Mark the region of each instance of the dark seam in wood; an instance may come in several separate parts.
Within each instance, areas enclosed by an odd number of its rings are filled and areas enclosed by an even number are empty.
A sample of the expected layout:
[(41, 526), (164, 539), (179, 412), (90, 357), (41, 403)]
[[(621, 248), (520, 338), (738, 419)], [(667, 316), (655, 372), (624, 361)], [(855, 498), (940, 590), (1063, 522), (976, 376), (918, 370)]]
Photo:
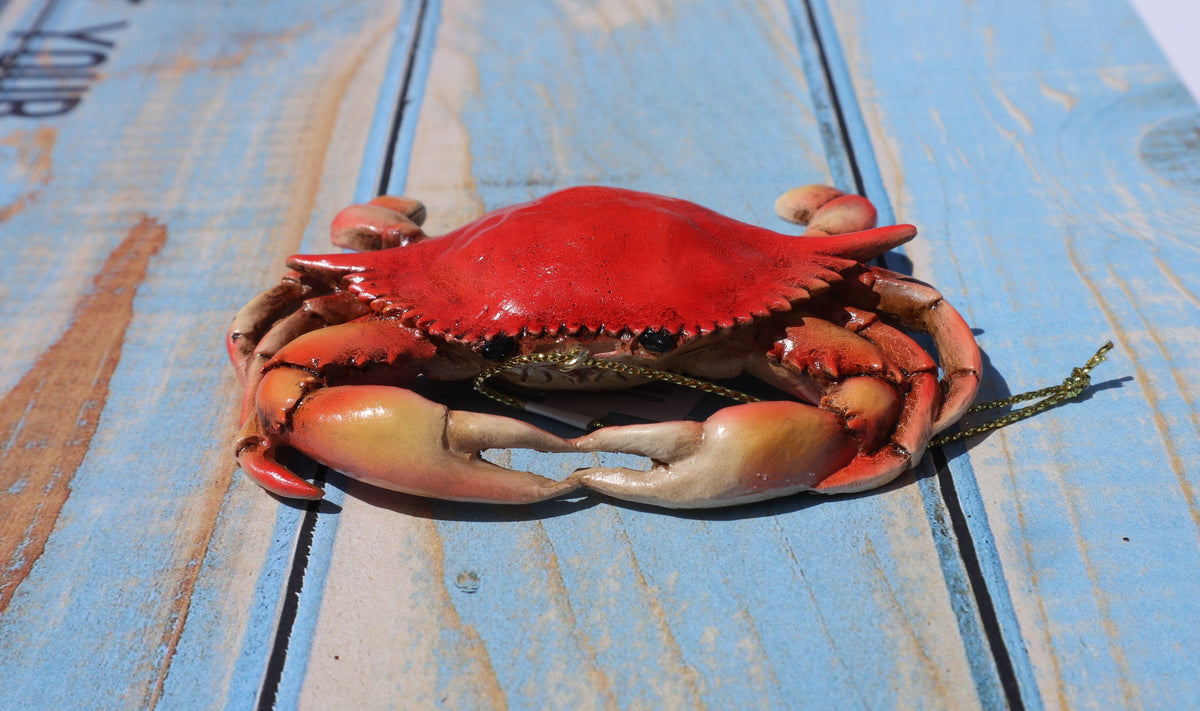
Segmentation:
[(389, 181), (394, 161), (394, 157), (409, 100), (409, 94), (418, 51), (422, 44), (422, 34), (428, 8), (428, 0), (422, 0), (417, 7), (412, 38), (405, 61), (405, 70), (398, 95), (399, 99), (391, 122), (391, 126), (385, 151), (385, 158), (381, 168), (377, 190), (378, 195), (387, 194)]
[(810, 1), (803, 0), (803, 5), (815, 44), (826, 88), (828, 92), (842, 146), (846, 152), (847, 162), (851, 170), (856, 194), (865, 195), (865, 187), (854, 146), (851, 140), (847, 123), (842, 106), (842, 100), (839, 96), (820, 31), (820, 27)]
[[(978, 555), (964, 511), (948, 467), (948, 460), (943, 450), (936, 449), (930, 453), (937, 474), (935, 482), (956, 539), (955, 546), (969, 586), (968, 596), (973, 600), (981, 623), (985, 642), (989, 649), (1006, 703), (1010, 709), (1024, 711), (1024, 701), (1013, 663)], [(823, 74), (833, 105), (836, 121), (859, 194), (863, 194), (865, 190), (858, 162), (827, 56), (811, 0), (801, 0), (817, 47)], [(886, 255), (881, 255), (871, 262), (887, 269)]]
[[(299, 530), (286, 584), (275, 635), (256, 706), (261, 711), (268, 711), (275, 708), (280, 685), (286, 664), (289, 641), (297, 619), (318, 518), (323, 500), (308, 502)], [(318, 486), (325, 482), (326, 467), (318, 466), (313, 481)]]
[(1023, 711), (1025, 707), (1016, 674), (987, 583), (980, 564), (976, 547), (949, 468), (947, 456), (943, 450), (937, 449), (930, 452), (937, 475), (936, 479), (954, 535), (958, 542), (957, 548), (970, 589), (969, 593), (975, 601), (985, 640), (991, 650), (997, 673), (1008, 708), (1014, 711)]

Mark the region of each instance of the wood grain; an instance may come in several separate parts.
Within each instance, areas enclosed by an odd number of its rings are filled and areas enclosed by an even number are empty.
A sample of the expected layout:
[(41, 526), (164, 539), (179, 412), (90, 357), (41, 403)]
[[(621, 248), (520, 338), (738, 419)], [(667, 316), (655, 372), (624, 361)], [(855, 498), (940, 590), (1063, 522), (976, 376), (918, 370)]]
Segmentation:
[(0, 439), (8, 444), (0, 460), (0, 505), (6, 513), (0, 524), (0, 614), (4, 611), (16, 590), (42, 552), (70, 488), (72, 478), (87, 451), (106, 400), (109, 381), (120, 357), (120, 347), (132, 314), (132, 300), (151, 260), (166, 240), (166, 229), (145, 216), (104, 262), (89, 291), (72, 312), (71, 325), (59, 340), (39, 357), (30, 371), (0, 402)]
[[(65, 32), (115, 23), (103, 67), (76, 108), (65, 115), (40, 119), (0, 118), (0, 156), (5, 162), (0, 198), (6, 220), (0, 224), (0, 315), (7, 335), (1, 343), (0, 385), (12, 400), (25, 397), (24, 384), (52, 376), (59, 408), (100, 394), (70, 387), (73, 377), (104, 384), (76, 365), (104, 364), (108, 392), (83, 424), (94, 428), (86, 445), (51, 446), (63, 460), (78, 459), (64, 496), (40, 501), (52, 527), (0, 618), (0, 708), (211, 706), (240, 698), (232, 689), (242, 638), (254, 618), (255, 584), (271, 549), (277, 503), (237, 477), (228, 449), (236, 418), (235, 378), (220, 354), (221, 335), (237, 306), (274, 279), (274, 266), (309, 233), (310, 215), (349, 201), (363, 146), (363, 105), (373, 107), (387, 47), (377, 48), (394, 23), (396, 9), (388, 3), (295, 6), (265, 3), (216, 11), (185, 5), (58, 2), (6, 4), (0, 19), (5, 38), (42, 16), (43, 30)], [(147, 213), (169, 234), (137, 283), (128, 280), (103, 309), (87, 294), (104, 281), (105, 262)], [(6, 506), (3, 525), (24, 526)], [(75, 427), (75, 413), (60, 417), (59, 428)], [(324, 216), (310, 228), (315, 235), (328, 229)], [(56, 520), (46, 507), (62, 501)]]
[[(678, 516), (590, 501), (514, 509), (412, 501), (349, 483), (299, 705), (322, 707), (343, 698), (364, 706), (389, 706), (400, 696), (418, 705), (460, 703), (481, 707), (717, 707), (786, 706), (798, 697), (872, 706), (978, 707), (968, 663), (919, 494), (910, 482), (879, 495), (835, 500), (800, 498), (716, 515)], [(788, 13), (782, 4), (658, 3), (638, 11), (619, 3), (528, 2), (519, 8), (480, 2), (442, 2), (437, 34), (405, 188), (428, 203), (430, 232), (442, 232), (486, 210), (576, 183), (607, 183), (685, 196), (751, 221), (774, 225), (770, 202), (789, 185), (830, 179)], [(554, 472), (576, 465), (530, 455), (518, 463)]]
[(1031, 659), (1031, 677), (1022, 694), (1026, 708), (1179, 707), (1195, 697), (1194, 679), (1181, 662), (1200, 652), (1200, 638), (1188, 621), (1197, 614), (1197, 476), (1200, 471), (1196, 379), (1197, 267), (1196, 108), (1125, 4), (938, 4), (902, 12), (885, 2), (831, 5), (885, 181), (900, 218), (918, 224), (923, 234), (910, 252), (918, 276), (938, 283), (978, 328), (991, 365), (985, 397), (1052, 384), (1110, 337), (1118, 348), (1096, 375), (1097, 386), (1083, 401), (987, 437), (952, 463), (957, 480), (978, 496), (970, 526), (982, 540), (994, 540), (995, 596), (1011, 603), (1010, 648)]

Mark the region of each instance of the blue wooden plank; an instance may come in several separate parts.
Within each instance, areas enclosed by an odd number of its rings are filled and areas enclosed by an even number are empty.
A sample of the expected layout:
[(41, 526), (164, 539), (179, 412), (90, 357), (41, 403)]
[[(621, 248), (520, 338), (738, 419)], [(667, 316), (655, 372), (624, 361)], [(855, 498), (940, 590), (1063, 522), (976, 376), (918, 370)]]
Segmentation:
[[(1032, 667), (1020, 637), (1019, 625), (1007, 592), (995, 544), (986, 525), (978, 525), (966, 531), (962, 526), (966, 520), (987, 521), (968, 461), (956, 463), (961, 475), (958, 485), (935, 474), (935, 468), (945, 468), (945, 453), (935, 450), (919, 466), (918, 484), (953, 608), (957, 617), (972, 673), (983, 706), (989, 708), (1020, 704), (1031, 711), (1041, 707), (1034, 688)], [(830, 85), (829, 93), (837, 97), (836, 115), (841, 141), (853, 167), (854, 191), (869, 197), (876, 204), (881, 224), (897, 222), (868, 128), (865, 122), (829, 4), (821, 0), (807, 0), (802, 4), (792, 3), (793, 16), (809, 19), (816, 44), (821, 47), (821, 63), (811, 62), (810, 83), (824, 78)], [(902, 247), (878, 258), (884, 267), (911, 274), (911, 263)], [(949, 450), (954, 456), (962, 453), (964, 445), (952, 444)]]
[(1188, 621), (1195, 618), (1198, 448), (1195, 404), (1197, 165), (1193, 136), (1199, 114), (1126, 4), (1107, 2), (1086, 4), (980, 3), (904, 9), (883, 2), (832, 8), (850, 53), (848, 62), (864, 106), (864, 122), (882, 151), (883, 172), (902, 218), (923, 227), (925, 251), (913, 256), (918, 276), (929, 278), (966, 309), (994, 368), (984, 386), (991, 396), (1056, 382), (1065, 365), (1080, 362), (1109, 336), (1118, 343), (1110, 364), (1096, 374), (1101, 384), (1084, 403), (1056, 411), (970, 445), (968, 462), (955, 460), (956, 480), (979, 493), (968, 525), (976, 539), (995, 538), (998, 555), (991, 565), (1006, 581), (996, 592), (1011, 599), (1020, 637), (1005, 631), (1012, 649), (1028, 649), (1034, 683), (1021, 685), (1026, 707), (1177, 707), (1189, 705), (1197, 692), (1185, 662), (1200, 652), (1200, 637)]
[[(105, 73), (64, 115), (5, 126), (0, 153), (10, 170), (0, 192), (0, 315), (6, 328), (0, 382), (12, 393), (45, 363), (57, 364), (102, 266), (139, 225), (165, 224), (167, 239), (147, 260), (102, 411), (40, 557), (20, 575), (0, 624), (0, 703), (17, 706), (255, 704), (268, 671), (303, 515), (277, 505), (240, 477), (228, 488), (231, 377), (211, 353), (233, 309), (264, 284), (302, 235), (305, 250), (324, 250), (327, 216), (379, 171), (357, 167), (379, 82), (358, 97), (341, 93), (367, 63), (413, 54), (410, 34), (376, 7), (290, 13), (266, 6), (214, 15), (180, 7), (87, 5), (65, 1), (9, 5), (0, 27), (88, 28), (105, 51)], [(1178, 705), (1194, 695), (1185, 665), (1200, 644), (1184, 622), (1194, 617), (1195, 515), (1195, 162), (1187, 160), (1197, 116), (1123, 6), (1000, 11), (975, 5), (931, 15), (887, 7), (833, 8), (849, 59), (834, 85), (855, 81), (864, 111), (845, 125), (879, 147), (880, 187), (925, 234), (908, 256), (985, 330), (993, 394), (1051, 383), (1096, 346), (1094, 332), (1113, 331), (1137, 380), (1110, 383), (1087, 402), (974, 444), (955, 466), (968, 526), (1011, 653), (1030, 652), (1014, 669), (1025, 706)], [(320, 516), (276, 692), (280, 706), (361, 698), (384, 703), (539, 706), (596, 698), (598, 705), (788, 705), (798, 698), (871, 706), (996, 704), (995, 680), (954, 562), (932, 478), (865, 497), (792, 500), (696, 518), (588, 502), (510, 511), (384, 497), (355, 486), (342, 511)], [(808, 107), (813, 54), (793, 47), (794, 13), (712, 4), (630, 8), (560, 2), (506, 11), (451, 2), (438, 54), (417, 52), (407, 101), (423, 100), (421, 124), (404, 123), (393, 173), (429, 199), (433, 224), (448, 228), (477, 212), (575, 182), (610, 182), (690, 197), (751, 221), (770, 224), (769, 198), (783, 186), (847, 175), (837, 143), (820, 132), (828, 116)], [(916, 73), (895, 70), (895, 56), (931, 63), (930, 52), (970, 59)], [(1030, 47), (1028, 17), (1040, 17), (1052, 45)], [(1111, 445), (1132, 431), (1139, 444), (1113, 458)], [(3, 471), (8, 496), (28, 481)], [(1005, 307), (982, 290), (1005, 293), (1022, 308)], [(424, 91), (422, 62), (432, 61), (433, 84)], [(398, 96), (394, 78), (368, 71)]]
[[(800, 498), (724, 513), (685, 517), (603, 503), (561, 504), (512, 510), (439, 503), (425, 504), (350, 484), (299, 704), (383, 706), (396, 703), (531, 707), (590, 703), (620, 706), (788, 706), (798, 698), (885, 708), (917, 699), (923, 706), (964, 708), (979, 705), (957, 619), (952, 609), (919, 492), (908, 482), (875, 495), (831, 500)], [(619, 5), (445, 2), (414, 142), (406, 190), (427, 202), (433, 234), (455, 226), (477, 213), (574, 183), (603, 182), (689, 197), (755, 223), (776, 224), (769, 205), (778, 191), (795, 184), (830, 180), (788, 11), (779, 3), (752, 10), (718, 1), (634, 9)]]
[[(5, 574), (19, 569), (0, 620), (0, 707), (13, 708), (138, 707), (168, 700), (187, 708), (222, 703), (251, 602), (240, 572), (260, 570), (268, 539), (236, 540), (239, 529), (263, 534), (256, 522), (277, 508), (254, 487), (230, 486), (233, 379), (215, 349), (234, 309), (271, 279), (267, 267), (298, 246), (315, 202), (343, 203), (351, 196), (345, 187), (331, 201), (320, 183), (323, 171), (336, 172), (346, 141), (334, 130), (355, 125), (341, 110), (392, 11), (381, 3), (339, 8), (262, 4), (216, 12), (196, 6), (61, 1), (11, 4), (0, 17), (6, 38), (28, 39), (35, 20), (43, 23), (20, 61), (50, 63), (65, 56), (96, 62), (83, 90), (57, 76), (39, 117), (13, 115), (14, 100), (33, 91), (26, 82), (15, 92), (10, 73), (1, 88), (5, 201), (0, 229), (4, 330), (27, 335), (5, 341), (0, 380), (6, 391), (39, 375), (36, 366), (69, 371), (72, 357), (93, 358), (84, 344), (66, 355), (51, 345), (69, 342), (76, 306), (97, 294), (95, 275), (141, 225), (154, 225), (166, 238), (145, 263), (145, 277), (124, 285), (132, 310), (117, 349), (102, 401), (81, 404), (99, 412), (85, 455), (74, 470), (12, 468), (13, 458), (2, 460), (4, 522), (46, 531), (42, 552), (28, 565), (29, 546), (3, 562)], [(22, 491), (48, 482), (69, 487), (60, 509), (6, 506)], [(35, 447), (60, 447), (71, 439), (47, 439), (26, 415), (17, 429)], [(31, 407), (55, 408), (43, 386)], [(223, 509), (225, 529), (213, 531)], [(253, 499), (228, 498), (253, 491)]]
[[(297, 534), (302, 554), (280, 558), (264, 566), (256, 593), (269, 602), (273, 593), (294, 596), (295, 609), (288, 609), (289, 599), (279, 603), (288, 626), (268, 640), (263, 639), (261, 626), (249, 625), (237, 666), (238, 682), (235, 686), (242, 700), (257, 699), (257, 705), (287, 708), (296, 704), (309, 662), (312, 639), (322, 600), (323, 585), (327, 577), (340, 518), (336, 514), (344, 503), (344, 478), (336, 472), (321, 471), (321, 475), (332, 477), (324, 501), (305, 506), (303, 517), (282, 515), (275, 526), (279, 535)], [(396, 181), (394, 164), (405, 165), (424, 85), (438, 14), (437, 2), (406, 2), (390, 42), (391, 49), (377, 100), (378, 105), (370, 125), (354, 197), (355, 202), (366, 202)], [(309, 251), (326, 251), (327, 238), (323, 235), (301, 245)], [(282, 573), (290, 577), (287, 585), (280, 586)], [(274, 658), (266, 659), (268, 651)]]

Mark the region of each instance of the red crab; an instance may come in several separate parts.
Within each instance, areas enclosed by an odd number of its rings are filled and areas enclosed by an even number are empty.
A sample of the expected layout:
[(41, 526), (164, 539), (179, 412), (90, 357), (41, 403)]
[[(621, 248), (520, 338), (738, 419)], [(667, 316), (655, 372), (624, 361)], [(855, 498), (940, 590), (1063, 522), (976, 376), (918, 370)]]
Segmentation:
[[(424, 207), (415, 200), (385, 196), (344, 210), (332, 224), (333, 243), (366, 252), (289, 258), (290, 274), (239, 312), (228, 334), (228, 349), (246, 387), (236, 455), (243, 469), (263, 487), (285, 497), (320, 498), (323, 492), (276, 462), (275, 449), (285, 444), (359, 480), (390, 489), (451, 500), (522, 503), (549, 499), (583, 487), (623, 499), (672, 507), (711, 507), (767, 499), (799, 491), (850, 492), (881, 486), (918, 462), (932, 435), (960, 418), (979, 386), (980, 355), (970, 330), (958, 313), (930, 286), (864, 262), (916, 236), (912, 225), (873, 228), (876, 212), (867, 200), (815, 185), (785, 193), (776, 206), (783, 216), (810, 225), (804, 236), (787, 235), (739, 222), (684, 200), (606, 187), (577, 187), (493, 212), (437, 239), (423, 234)], [(446, 408), (405, 388), (420, 377), (442, 380), (472, 378), (498, 363), (526, 354), (576, 352), (582, 348), (594, 359), (713, 379), (749, 373), (797, 399), (730, 405), (704, 422), (682, 421), (602, 428), (575, 439), (561, 438), (520, 420)], [(484, 449), (513, 447), (550, 451), (618, 451), (650, 457), (650, 469), (581, 468), (562, 481), (496, 466), (480, 457)], [(597, 367), (576, 370), (528, 363), (499, 377), (540, 388), (603, 389), (636, 385), (639, 379)], [(933, 358), (900, 329), (928, 332), (940, 354), (942, 379)]]

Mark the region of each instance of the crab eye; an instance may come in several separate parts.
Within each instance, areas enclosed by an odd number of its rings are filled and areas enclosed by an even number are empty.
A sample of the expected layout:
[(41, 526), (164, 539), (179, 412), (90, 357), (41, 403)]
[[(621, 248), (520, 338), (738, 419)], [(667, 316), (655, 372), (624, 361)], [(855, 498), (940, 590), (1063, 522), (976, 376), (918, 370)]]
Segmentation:
[(654, 353), (665, 353), (673, 349), (676, 345), (677, 340), (675, 335), (665, 329), (648, 329), (641, 334), (638, 339), (642, 346), (647, 350)]
[(519, 345), (516, 339), (505, 335), (501, 335), (484, 342), (478, 347), (478, 353), (486, 360), (493, 362), (499, 362), (511, 357), (517, 353), (519, 349)]

